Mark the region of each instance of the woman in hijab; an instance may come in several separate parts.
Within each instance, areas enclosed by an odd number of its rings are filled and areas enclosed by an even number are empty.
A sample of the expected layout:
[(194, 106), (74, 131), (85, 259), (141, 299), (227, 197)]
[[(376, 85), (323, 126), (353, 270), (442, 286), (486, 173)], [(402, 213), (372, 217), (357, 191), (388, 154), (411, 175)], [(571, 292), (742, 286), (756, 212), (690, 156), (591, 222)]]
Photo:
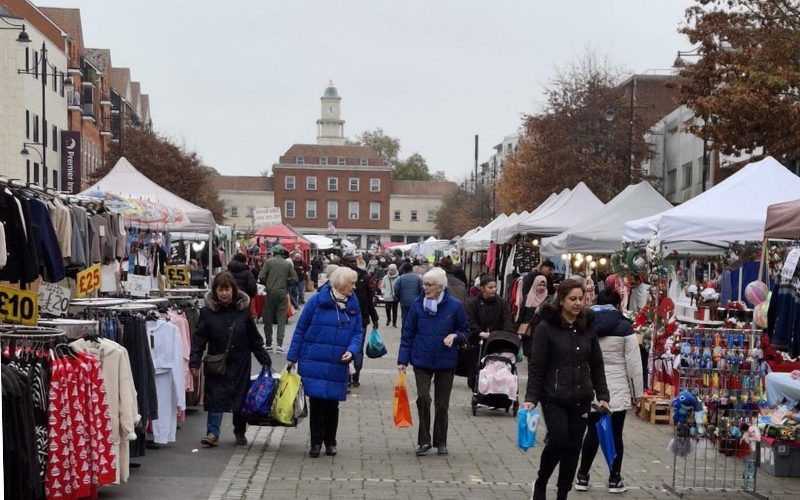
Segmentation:
[(548, 293), (547, 280), (545, 276), (540, 274), (536, 276), (525, 301), (525, 306), (520, 316), (520, 320), (518, 324), (517, 331), (521, 338), (523, 354), (527, 357), (530, 357), (531, 335), (540, 320), (540, 312), (543, 305), (548, 302), (551, 297)]

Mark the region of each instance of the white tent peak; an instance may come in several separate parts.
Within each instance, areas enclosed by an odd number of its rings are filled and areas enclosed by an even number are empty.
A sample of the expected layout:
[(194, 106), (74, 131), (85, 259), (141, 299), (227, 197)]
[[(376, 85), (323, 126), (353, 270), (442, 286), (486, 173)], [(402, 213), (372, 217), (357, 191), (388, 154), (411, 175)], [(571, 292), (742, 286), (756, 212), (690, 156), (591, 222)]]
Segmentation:
[(540, 207), (523, 220), (517, 222), (516, 233), (522, 234), (527, 233), (545, 236), (560, 233), (595, 213), (605, 205), (601, 202), (594, 194), (582, 180), (570, 191), (564, 190), (549, 206), (544, 208)]

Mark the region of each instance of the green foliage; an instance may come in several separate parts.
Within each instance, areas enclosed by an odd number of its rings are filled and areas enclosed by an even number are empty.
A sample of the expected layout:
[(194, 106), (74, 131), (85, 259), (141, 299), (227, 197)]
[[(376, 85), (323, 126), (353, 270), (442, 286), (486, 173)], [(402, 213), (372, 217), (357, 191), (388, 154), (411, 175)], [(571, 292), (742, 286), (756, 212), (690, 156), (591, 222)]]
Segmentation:
[(400, 160), (399, 153), (401, 149), (399, 139), (388, 135), (379, 127), (372, 131), (366, 131), (358, 135), (354, 144), (369, 146), (377, 152), (380, 157), (384, 159), (387, 165), (392, 167), (392, 177), (396, 180), (446, 180), (443, 171), (436, 172), (441, 177), (434, 177), (430, 172), (426, 160), (416, 152), (404, 160)]

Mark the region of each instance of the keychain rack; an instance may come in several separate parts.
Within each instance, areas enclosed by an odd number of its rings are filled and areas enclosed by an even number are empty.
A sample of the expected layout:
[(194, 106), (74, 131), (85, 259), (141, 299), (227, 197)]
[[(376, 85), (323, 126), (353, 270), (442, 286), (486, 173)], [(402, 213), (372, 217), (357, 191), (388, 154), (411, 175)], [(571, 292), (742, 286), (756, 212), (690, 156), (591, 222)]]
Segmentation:
[(741, 440), (749, 427), (757, 425), (760, 401), (765, 399), (764, 378), (761, 372), (762, 351), (760, 336), (749, 330), (687, 326), (680, 329), (679, 391), (689, 391), (699, 400), (703, 402), (706, 413), (698, 423), (694, 410), (687, 413), (687, 423), (676, 423), (673, 439), (669, 448), (673, 455), (672, 483), (664, 483), (665, 488), (679, 497), (689, 491), (724, 492), (744, 492), (758, 498), (767, 499), (764, 495), (757, 493), (757, 456), (750, 444)]

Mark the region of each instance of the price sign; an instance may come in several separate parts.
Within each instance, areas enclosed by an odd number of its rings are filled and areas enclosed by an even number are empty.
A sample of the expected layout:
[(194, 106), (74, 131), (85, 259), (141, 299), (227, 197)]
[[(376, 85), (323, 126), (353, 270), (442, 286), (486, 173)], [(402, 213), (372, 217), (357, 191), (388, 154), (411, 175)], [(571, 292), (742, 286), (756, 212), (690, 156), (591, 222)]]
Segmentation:
[(78, 288), (76, 294), (78, 297), (82, 297), (100, 288), (101, 284), (101, 265), (98, 263), (78, 273), (76, 279)]
[(124, 283), (124, 288), (126, 292), (135, 297), (148, 297), (151, 287), (151, 280), (150, 276), (145, 276), (128, 274), (127, 279)]
[(165, 270), (168, 281), (172, 284), (183, 285), (190, 285), (190, 272), (188, 266), (184, 265), (169, 265), (165, 266)]
[(58, 285), (50, 283), (42, 282), (39, 288), (38, 297), (40, 312), (57, 316), (61, 316), (66, 313), (70, 302), (71, 292), (69, 288), (62, 287)]
[(0, 322), (13, 323), (31, 326), (35, 326), (38, 321), (38, 294), (30, 291), (26, 291), (10, 288), (0, 286)]

